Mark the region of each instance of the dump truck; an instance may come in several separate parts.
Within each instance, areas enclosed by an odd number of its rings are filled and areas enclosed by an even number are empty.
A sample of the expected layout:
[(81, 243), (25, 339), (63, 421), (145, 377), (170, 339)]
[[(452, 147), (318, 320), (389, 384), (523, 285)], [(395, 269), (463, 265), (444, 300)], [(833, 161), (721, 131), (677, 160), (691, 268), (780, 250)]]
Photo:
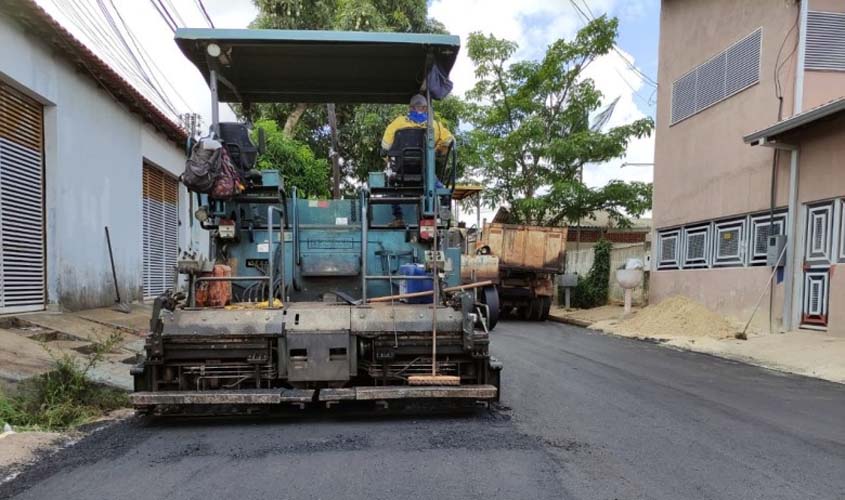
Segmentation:
[[(219, 144), (233, 167), (217, 175), (214, 189), (190, 193), (197, 206), (195, 219), (211, 236), (207, 254), (196, 249), (181, 255), (176, 264), (180, 282), (155, 300), (143, 357), (132, 369), (135, 389), (130, 398), (135, 407), (142, 412), (178, 413), (201, 408), (220, 413), (231, 407), (332, 406), (353, 402), (379, 402), (381, 407), (397, 400), (456, 400), (485, 403), (498, 400), (502, 365), (490, 355), (490, 316), (499, 314), (479, 298), (496, 290), (492, 281), (461, 282), (461, 249), (451, 245), (448, 233), (455, 223), (449, 205), (455, 177), (455, 148), (442, 163), (436, 160), (431, 115), (460, 48), (460, 38), (449, 35), (268, 30), (178, 29), (175, 42), (209, 84), (212, 106), (211, 135), (199, 141), (205, 149)], [(220, 123), (218, 110), (221, 102), (239, 103), (247, 116), (254, 103), (348, 103), (407, 104), (415, 93), (425, 94), (430, 110), (427, 127), (398, 132), (394, 147), (385, 152), (390, 167), (372, 164), (368, 181), (353, 197), (326, 200), (300, 196), (284, 164), (256, 172), (254, 159), (262, 151), (262, 136), (241, 123)], [(221, 196), (216, 187), (222, 176), (236, 174), (235, 193)], [(397, 227), (393, 215), (397, 207), (403, 212), (403, 225)]]
[(489, 223), (484, 226), (480, 239), (476, 243), (475, 253), (464, 258), (464, 281), (480, 278), (490, 280), (494, 274), (497, 287), (500, 315), (507, 316), (515, 313), (520, 319), (541, 321), (548, 318), (554, 290), (554, 276), (564, 271), (567, 228), (495, 223)]

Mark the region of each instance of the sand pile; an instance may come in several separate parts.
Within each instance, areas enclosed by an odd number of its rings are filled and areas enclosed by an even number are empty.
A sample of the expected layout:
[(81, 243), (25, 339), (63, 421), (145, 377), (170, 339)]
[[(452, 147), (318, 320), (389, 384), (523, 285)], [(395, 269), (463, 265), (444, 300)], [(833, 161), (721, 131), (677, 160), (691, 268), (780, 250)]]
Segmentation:
[(738, 329), (722, 317), (706, 308), (702, 305), (684, 296), (673, 296), (655, 305), (648, 306), (631, 318), (610, 326), (603, 328), (612, 332), (630, 336), (650, 338), (697, 337), (722, 338), (733, 338)]

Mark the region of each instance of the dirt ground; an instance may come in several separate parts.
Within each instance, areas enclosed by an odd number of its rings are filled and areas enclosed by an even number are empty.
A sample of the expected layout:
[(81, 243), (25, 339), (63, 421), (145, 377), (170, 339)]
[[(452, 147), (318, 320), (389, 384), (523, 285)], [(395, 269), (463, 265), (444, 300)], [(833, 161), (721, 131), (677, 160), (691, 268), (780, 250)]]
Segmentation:
[(808, 376), (845, 384), (845, 338), (832, 336), (823, 332), (800, 330), (783, 334), (772, 334), (749, 331), (747, 340), (737, 340), (735, 334), (742, 331), (743, 325), (729, 318), (722, 317), (685, 297), (672, 297), (660, 303), (635, 312), (625, 318), (621, 306), (608, 306), (582, 311), (553, 311), (553, 315), (565, 321), (574, 319), (577, 324), (607, 333), (620, 336), (655, 341), (665, 346), (709, 354), (775, 370)]
[(34, 460), (38, 454), (57, 448), (66, 437), (59, 433), (49, 432), (33, 432), (11, 433), (0, 433), (0, 471), (4, 471), (0, 476), (0, 482), (4, 481), (6, 475), (10, 475), (16, 466), (22, 466)]
[(52, 367), (54, 357), (66, 354), (83, 359), (92, 351), (92, 342), (102, 342), (117, 333), (121, 336), (120, 345), (107, 355), (105, 360), (93, 368), (90, 375), (93, 380), (120, 388), (131, 389), (132, 383), (129, 373), (129, 366), (135, 362), (135, 355), (143, 349), (143, 333), (149, 323), (150, 307), (142, 304), (133, 304), (129, 315), (104, 308), (72, 313), (58, 313), (46, 312), (3, 318), (0, 322), (0, 380), (14, 383), (49, 371)]

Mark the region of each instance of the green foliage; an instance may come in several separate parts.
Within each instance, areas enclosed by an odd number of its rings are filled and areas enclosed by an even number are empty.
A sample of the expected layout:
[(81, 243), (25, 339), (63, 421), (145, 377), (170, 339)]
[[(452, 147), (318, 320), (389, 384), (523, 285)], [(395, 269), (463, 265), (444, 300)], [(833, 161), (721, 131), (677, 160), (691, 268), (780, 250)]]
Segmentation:
[(577, 308), (590, 308), (605, 305), (608, 300), (609, 283), (610, 273), (610, 254), (612, 247), (611, 243), (605, 240), (601, 240), (594, 246), (594, 262), (588, 274), (583, 277), (579, 277), (578, 282), (572, 294), (572, 305)]
[(589, 23), (571, 41), (559, 40), (550, 45), (542, 60), (508, 63), (518, 48), (513, 42), (478, 33), (470, 34), (467, 50), (475, 65), (476, 85), (467, 95), (470, 102), (465, 106), (472, 126), (463, 151), (473, 168), (467, 172), (488, 186), (484, 201), (491, 207), (507, 204), (518, 222), (545, 225), (557, 225), (589, 217), (596, 209), (604, 209), (621, 225), (627, 224), (627, 216), (638, 216), (651, 207), (651, 185), (615, 181), (600, 189), (589, 189), (579, 178), (585, 164), (603, 162), (623, 155), (630, 140), (650, 135), (654, 123), (649, 117), (602, 132), (600, 126), (590, 124), (589, 116), (601, 108), (602, 96), (591, 79), (584, 77), (584, 69), (597, 57), (610, 52), (617, 34), (617, 20), (601, 17)]
[(0, 391), (0, 424), (7, 423), (15, 427), (48, 430), (64, 430), (81, 424), (108, 411), (127, 406), (128, 400), (126, 393), (121, 390), (102, 386), (91, 381), (88, 377), (89, 371), (104, 359), (105, 355), (117, 346), (123, 338), (117, 333), (103, 342), (93, 343), (93, 351), (85, 361), (66, 353), (58, 356), (48, 349), (53, 359), (54, 366), (52, 371), (21, 383), (15, 394), (6, 394)]
[(309, 146), (296, 140), (285, 137), (276, 121), (269, 119), (257, 121), (253, 133), (253, 141), (257, 143), (257, 132), (259, 128), (265, 130), (265, 153), (258, 156), (257, 165), (258, 170), (279, 169), (284, 179), (285, 185), (296, 186), (300, 197), (328, 197), (330, 169), (328, 160), (316, 157)]

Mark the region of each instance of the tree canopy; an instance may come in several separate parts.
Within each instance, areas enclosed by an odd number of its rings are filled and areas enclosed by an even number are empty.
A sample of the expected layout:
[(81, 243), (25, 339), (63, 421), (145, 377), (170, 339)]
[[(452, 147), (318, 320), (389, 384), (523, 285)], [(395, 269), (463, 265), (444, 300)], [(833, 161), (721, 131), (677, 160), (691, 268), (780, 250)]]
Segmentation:
[(514, 42), (475, 32), (468, 39), (468, 53), (475, 66), (476, 85), (468, 94), (467, 115), (472, 126), (464, 152), (472, 166), (468, 172), (486, 184), (485, 201), (489, 206), (510, 205), (513, 216), (520, 222), (543, 225), (556, 225), (588, 218), (597, 210), (605, 210), (621, 225), (627, 224), (627, 215), (638, 216), (651, 207), (651, 185), (646, 183), (614, 181), (599, 189), (588, 188), (582, 181), (582, 170), (588, 163), (598, 163), (622, 156), (631, 140), (649, 135), (655, 126), (649, 117), (607, 130), (591, 125), (589, 117), (601, 108), (603, 97), (592, 80), (585, 76), (585, 70), (595, 59), (611, 51), (617, 34), (617, 21), (603, 16), (589, 23), (570, 41), (561, 39), (551, 44), (541, 60), (510, 62), (518, 47)]

